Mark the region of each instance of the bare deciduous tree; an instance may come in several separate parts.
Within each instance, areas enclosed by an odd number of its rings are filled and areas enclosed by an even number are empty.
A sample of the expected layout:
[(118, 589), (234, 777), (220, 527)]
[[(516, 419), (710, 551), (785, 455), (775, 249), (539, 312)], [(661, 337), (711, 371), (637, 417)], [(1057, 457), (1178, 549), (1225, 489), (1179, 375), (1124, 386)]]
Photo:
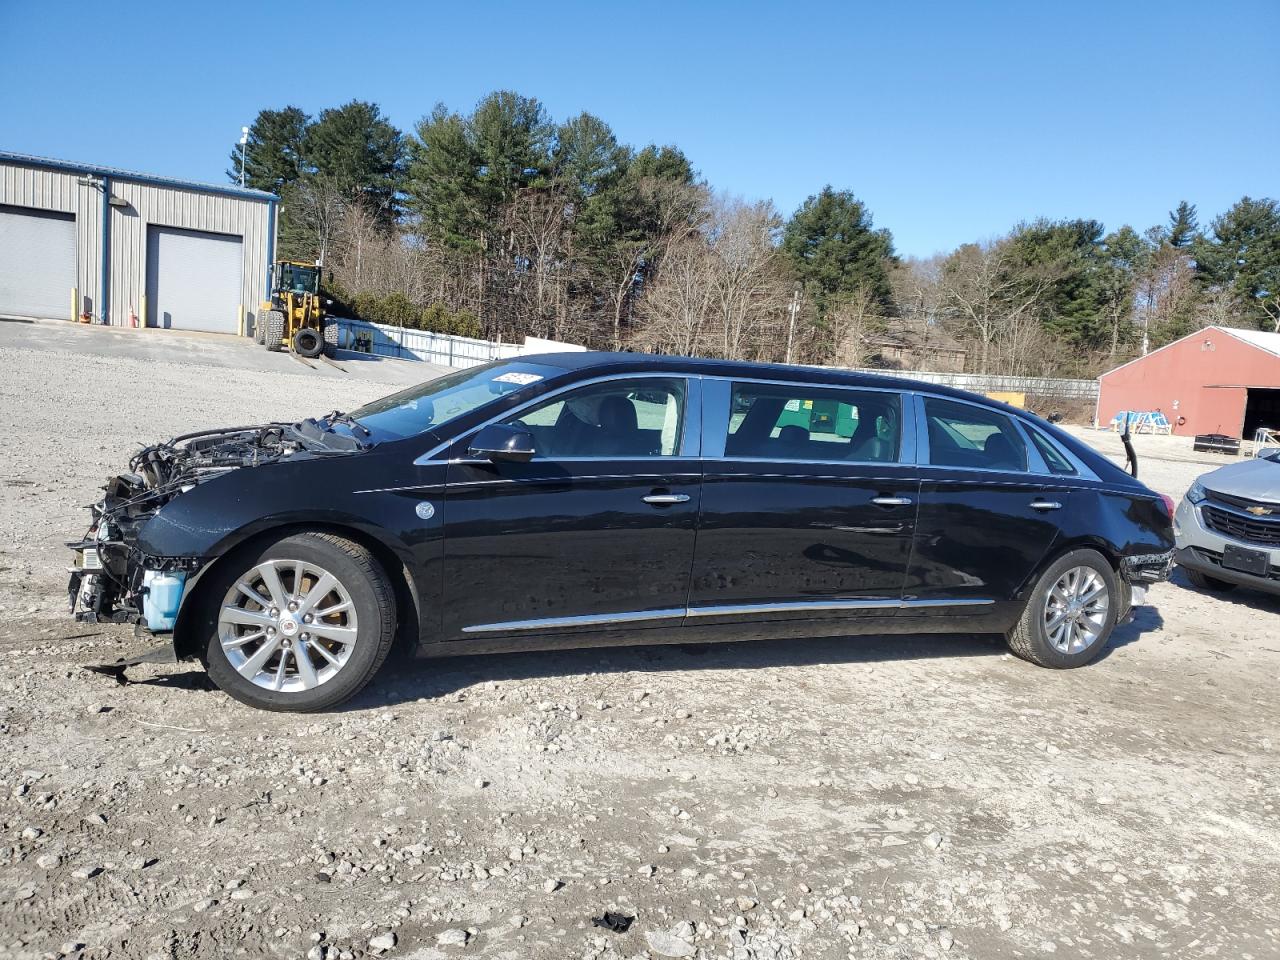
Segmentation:
[(827, 340), (824, 351), (832, 363), (839, 366), (854, 367), (865, 367), (871, 348), (872, 333), (884, 326), (885, 316), (870, 287), (860, 286), (852, 295), (844, 299), (828, 312), (826, 323)]
[(770, 202), (749, 204), (719, 197), (712, 207), (709, 235), (713, 260), (713, 280), (716, 303), (714, 322), (718, 355), (731, 360), (759, 357), (765, 329), (778, 323), (785, 304), (786, 290), (781, 280), (776, 238), (782, 221)]
[(698, 353), (715, 306), (715, 258), (700, 235), (685, 238), (670, 247), (663, 258), (660, 271), (646, 293), (640, 311), (641, 323), (633, 338), (635, 344), (644, 349), (680, 355), (692, 355)]
[[(1020, 269), (1011, 255), (1007, 240), (992, 243), (963, 245), (948, 261), (944, 273), (944, 287), (947, 303), (957, 313), (959, 321), (980, 344), (979, 373), (1006, 372), (992, 370), (992, 361), (998, 359), (1003, 367), (1022, 355), (1030, 324), (1038, 320), (1038, 308), (1053, 279), (1044, 270), (1030, 271)], [(1004, 337), (1010, 340), (1009, 348), (1001, 355), (995, 344)]]

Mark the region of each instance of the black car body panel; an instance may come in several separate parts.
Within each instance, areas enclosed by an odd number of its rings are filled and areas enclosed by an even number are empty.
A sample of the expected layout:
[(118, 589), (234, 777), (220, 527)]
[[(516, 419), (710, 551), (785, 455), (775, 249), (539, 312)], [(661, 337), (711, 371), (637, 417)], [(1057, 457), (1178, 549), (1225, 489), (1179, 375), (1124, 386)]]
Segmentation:
[[(319, 426), (362, 442), (257, 459), (176, 489), (171, 483), (159, 506), (119, 548), (133, 568), (179, 564), (191, 571), (176, 632), (190, 631), (202, 574), (243, 544), (289, 529), (314, 528), (343, 532), (369, 546), (406, 584), (419, 644), (424, 652), (672, 640), (833, 635), (872, 632), (1004, 631), (1016, 621), (1039, 571), (1072, 546), (1095, 546), (1133, 583), (1163, 577), (1173, 545), (1172, 523), (1161, 498), (1074, 437), (1026, 412), (949, 388), (894, 378), (810, 368), (620, 354), (578, 353), (539, 356), (534, 363), (482, 367), (476, 376), (516, 369), (520, 386), (421, 432), (399, 437), (368, 417), (369, 430), (336, 417)], [(490, 460), (472, 455), (467, 444), (481, 426), (509, 419), (579, 385), (638, 376), (683, 381), (684, 410), (672, 454)], [(890, 462), (725, 456), (725, 427), (733, 417), (727, 384), (742, 380), (826, 391), (877, 391), (902, 404), (897, 453)], [(959, 401), (1012, 419), (1020, 432), (1038, 431), (1072, 459), (1074, 475), (1054, 475), (1041, 460), (1037, 470), (978, 469), (929, 463), (923, 397)], [(113, 603), (138, 615), (140, 605), (115, 587), (100, 613)], [(180, 652), (195, 649), (179, 635)]]

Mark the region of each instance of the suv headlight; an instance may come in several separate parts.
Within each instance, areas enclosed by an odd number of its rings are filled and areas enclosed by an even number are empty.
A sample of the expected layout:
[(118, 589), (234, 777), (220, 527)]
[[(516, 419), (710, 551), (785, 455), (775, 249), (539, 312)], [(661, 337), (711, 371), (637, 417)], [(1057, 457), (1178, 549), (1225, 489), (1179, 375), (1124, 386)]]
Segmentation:
[(1191, 485), (1186, 494), (1186, 499), (1192, 504), (1198, 504), (1205, 500), (1207, 495), (1204, 487), (1198, 480)]

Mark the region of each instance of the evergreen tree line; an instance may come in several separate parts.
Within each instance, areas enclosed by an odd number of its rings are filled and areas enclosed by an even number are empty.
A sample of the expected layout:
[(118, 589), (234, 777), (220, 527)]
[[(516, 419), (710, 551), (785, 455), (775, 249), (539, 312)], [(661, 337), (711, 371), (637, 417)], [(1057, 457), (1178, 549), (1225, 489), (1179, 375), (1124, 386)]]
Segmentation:
[[(1194, 204), (1180, 202), (1163, 225), (1112, 230), (1091, 219), (1022, 222), (1004, 236), (923, 260), (897, 256), (891, 236), (851, 192), (824, 187), (786, 219), (767, 201), (751, 203), (717, 194), (677, 147), (623, 145), (604, 121), (587, 113), (556, 123), (536, 99), (499, 90), (462, 115), (439, 104), (407, 134), (395, 128), (374, 104), (356, 100), (312, 117), (294, 106), (259, 113), (245, 146), (246, 184), (281, 196), (279, 256), (325, 263), (330, 293), (349, 316), (423, 329), (510, 341), (531, 335), (609, 349), (641, 349), (724, 357), (877, 366), (886, 332), (925, 344), (943, 333), (965, 345), (968, 370), (1033, 375), (1088, 375), (1209, 324), (1280, 330), (1280, 207), (1275, 200), (1243, 198), (1202, 229)], [(239, 182), (240, 149), (235, 146), (228, 175)]]

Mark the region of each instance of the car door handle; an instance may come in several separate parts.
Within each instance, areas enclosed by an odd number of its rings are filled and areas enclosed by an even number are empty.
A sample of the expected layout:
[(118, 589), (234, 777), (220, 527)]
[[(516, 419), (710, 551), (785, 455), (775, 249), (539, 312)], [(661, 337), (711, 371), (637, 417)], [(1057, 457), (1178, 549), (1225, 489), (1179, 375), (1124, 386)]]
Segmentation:
[(684, 494), (651, 494), (643, 497), (643, 501), (648, 504), (655, 505), (668, 505), (688, 502), (691, 496)]
[(907, 497), (883, 496), (873, 498), (872, 503), (881, 506), (906, 506), (912, 504), (912, 499)]
[(1057, 510), (1062, 508), (1062, 504), (1056, 501), (1038, 500), (1030, 502), (1030, 507), (1038, 511), (1048, 511)]

